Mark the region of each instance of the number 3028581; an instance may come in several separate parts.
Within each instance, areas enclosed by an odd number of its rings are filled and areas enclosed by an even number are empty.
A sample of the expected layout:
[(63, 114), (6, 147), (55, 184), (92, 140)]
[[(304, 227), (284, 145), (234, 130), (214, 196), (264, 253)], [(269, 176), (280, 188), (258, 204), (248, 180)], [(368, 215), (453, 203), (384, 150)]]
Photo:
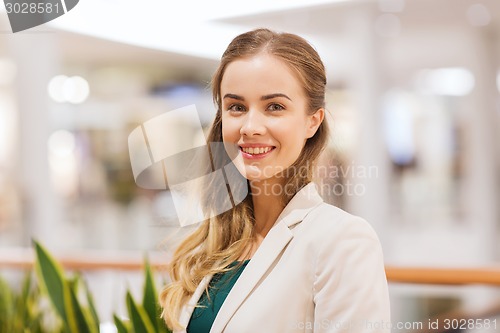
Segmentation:
[(488, 319), (444, 319), (444, 329), (447, 330), (452, 330), (450, 329), (456, 330), (461, 329), (459, 330), (468, 329), (495, 329), (496, 331), (497, 325), (497, 320), (495, 319), (492, 320)]
[(61, 9), (59, 3), (54, 3), (56, 4), (42, 2), (36, 3), (20, 3), (17, 2), (13, 3), (5, 3), (5, 7), (8, 14), (14, 13), (17, 14), (42, 14), (46, 13), (48, 14), (55, 13), (59, 13)]

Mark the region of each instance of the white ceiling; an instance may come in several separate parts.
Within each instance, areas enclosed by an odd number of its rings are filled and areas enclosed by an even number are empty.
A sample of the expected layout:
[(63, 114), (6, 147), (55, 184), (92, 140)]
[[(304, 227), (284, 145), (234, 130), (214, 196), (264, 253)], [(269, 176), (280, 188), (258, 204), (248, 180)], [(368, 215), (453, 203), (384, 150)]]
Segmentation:
[[(403, 71), (419, 61), (432, 66), (432, 60), (438, 64), (448, 61), (459, 63), (464, 55), (460, 33), (465, 29), (486, 31), (492, 35), (500, 35), (500, 0), (364, 0), (279, 0), (271, 1), (261, 0), (241, 2), (226, 0), (211, 1), (187, 0), (174, 2), (161, 0), (82, 0), (75, 8), (65, 15), (45, 25), (20, 33), (32, 33), (50, 31), (57, 33), (63, 59), (66, 63), (93, 65), (120, 64), (161, 65), (174, 71), (188, 71), (206, 77), (211, 73), (226, 45), (237, 33), (261, 26), (298, 33), (310, 40), (317, 48), (327, 63), (340, 76), (349, 71), (351, 66), (353, 26), (352, 19), (359, 12), (370, 12), (366, 17), (375, 19), (380, 13), (381, 3), (404, 4), (403, 10), (395, 13), (401, 23), (401, 32), (398, 37), (380, 39), (386, 61), (396, 68)], [(472, 27), (467, 19), (467, 8), (480, 2), (488, 9), (491, 16), (491, 23), (485, 27)], [(6, 49), (5, 39), (10, 37), (7, 18), (3, 5), (0, 9), (0, 56)]]

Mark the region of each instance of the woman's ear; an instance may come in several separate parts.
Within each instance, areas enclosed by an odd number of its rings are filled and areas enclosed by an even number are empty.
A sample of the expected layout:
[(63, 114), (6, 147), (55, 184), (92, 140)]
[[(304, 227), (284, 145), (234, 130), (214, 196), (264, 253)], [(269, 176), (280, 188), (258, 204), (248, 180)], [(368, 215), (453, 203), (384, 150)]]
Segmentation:
[(306, 116), (308, 117), (308, 119), (306, 131), (306, 138), (310, 138), (314, 135), (321, 124), (324, 118), (325, 113), (324, 108), (319, 108), (314, 114)]

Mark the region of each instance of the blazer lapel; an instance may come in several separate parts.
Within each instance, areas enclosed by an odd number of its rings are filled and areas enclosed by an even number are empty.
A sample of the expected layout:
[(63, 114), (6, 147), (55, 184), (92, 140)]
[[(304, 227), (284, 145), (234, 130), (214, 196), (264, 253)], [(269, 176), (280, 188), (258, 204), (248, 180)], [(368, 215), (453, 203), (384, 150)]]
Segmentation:
[(271, 229), (265, 238), (239, 278), (231, 290), (218, 313), (210, 331), (210, 333), (222, 332), (227, 323), (237, 309), (253, 290), (256, 285), (265, 274), (284, 248), (293, 237), (291, 232), (285, 224), (278, 224)]
[(174, 333), (186, 333), (186, 330), (195, 307), (198, 303), (199, 299), (205, 290), (213, 275), (209, 275), (204, 277), (191, 297), (187, 303), (183, 306), (180, 314), (179, 321), (181, 325), (185, 329), (179, 330), (174, 330)]
[(315, 207), (323, 202), (317, 191), (314, 183), (309, 183), (295, 195), (279, 216), (275, 224), (266, 236), (256, 252), (233, 287), (219, 311), (210, 331), (210, 333), (218, 333), (223, 331), (228, 322), (239, 307), (253, 291), (258, 282), (262, 279), (293, 237), (290, 227), (297, 223), (301, 222), (308, 213)]
[(289, 203), (284, 209), (278, 218), (276, 223), (285, 223), (289, 227), (290, 227), (297, 223), (301, 222), (310, 211), (317, 206), (324, 202), (322, 198), (319, 194), (316, 187), (315, 183), (311, 182), (302, 188), (292, 199)]

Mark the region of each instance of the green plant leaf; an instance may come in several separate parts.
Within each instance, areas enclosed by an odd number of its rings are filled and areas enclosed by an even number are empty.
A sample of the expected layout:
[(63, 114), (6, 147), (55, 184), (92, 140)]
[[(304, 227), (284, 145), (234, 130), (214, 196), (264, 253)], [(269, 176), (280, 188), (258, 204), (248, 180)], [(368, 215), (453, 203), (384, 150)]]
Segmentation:
[(36, 266), (39, 277), (43, 284), (46, 288), (56, 310), (63, 319), (67, 317), (65, 305), (65, 298), (66, 289), (63, 270), (53, 258), (49, 254), (47, 250), (41, 246), (38, 242), (34, 241), (35, 249), (37, 257)]
[(28, 271), (25, 276), (23, 280), (22, 287), (22, 291), (21, 293), (24, 303), (27, 303), (30, 293), (32, 285), (32, 275), (31, 271)]
[(171, 333), (173, 332), (169, 329), (168, 328), (164, 320), (161, 317), (158, 319), (159, 331), (157, 332), (162, 333)]
[(15, 321), (13, 320), (14, 314), (14, 309), (12, 306), (15, 296), (14, 296), (10, 286), (4, 279), (0, 278), (0, 332), (8, 332), (13, 329), (13, 326), (15, 326)]
[[(86, 303), (86, 307), (80, 306), (90, 327), (92, 331), (99, 331), (99, 323), (100, 323), (93, 298), (88, 288), (88, 286), (85, 280), (82, 276), (80, 272), (77, 272), (71, 281), (71, 285), (75, 293), (76, 297), (84, 295)], [(81, 304), (79, 301), (79, 305)]]
[(157, 299), (157, 295), (153, 276), (149, 262), (147, 258), (145, 260), (145, 280), (143, 298), (143, 306), (156, 332), (158, 332), (158, 321), (159, 315), (158, 311), (159, 309)]
[(133, 297), (128, 290), (126, 297), (126, 302), (133, 328), (136, 333), (155, 333), (154, 327), (144, 309), (141, 305), (137, 305), (133, 299)]
[(37, 242), (33, 240), (35, 248), (36, 256), (35, 268), (40, 281), (40, 285), (44, 287), (52, 303), (60, 317), (63, 321), (67, 329), (71, 332), (78, 332), (78, 328), (76, 324), (74, 312), (68, 283), (65, 278), (62, 267), (59, 264), (49, 253), (46, 249)]
[(30, 296), (34, 294), (32, 287), (32, 272), (28, 271), (23, 279), (21, 293), (17, 300), (17, 313), (20, 318), (23, 327), (28, 327), (32, 322), (36, 313), (33, 307), (30, 308), (31, 303), (30, 302)]
[(88, 289), (88, 287), (85, 283), (85, 291), (88, 304), (90, 313), (91, 314), (94, 325), (96, 328), (98, 332), (99, 330), (99, 323), (100, 323), (98, 315), (96, 310), (94, 301), (92, 295)]
[[(161, 316), (161, 307), (159, 306), (159, 318), (158, 316), (159, 324), (159, 332), (162, 333), (172, 333), (172, 330), (169, 329), (166, 324), (164, 320)], [(162, 281), (162, 285), (166, 285), (168, 283), (164, 278)], [(157, 304), (159, 305), (159, 303)]]
[(147, 313), (150, 319), (154, 326), (155, 332), (164, 333), (172, 333), (167, 327), (165, 322), (161, 317), (161, 309), (159, 303), (157, 290), (155, 285), (153, 272), (150, 264), (148, 259), (146, 257), (145, 262), (145, 280), (143, 300), (143, 306)]
[[(76, 324), (78, 328), (78, 333), (98, 333), (98, 330), (96, 326), (92, 325), (91, 320), (92, 322), (92, 317), (90, 313), (79, 303), (77, 296), (77, 291), (79, 284), (75, 283), (72, 288), (69, 289), (73, 308), (74, 309), (75, 317)], [(79, 280), (75, 280), (76, 283)]]
[(164, 320), (163, 320), (160, 316), (158, 320), (157, 318), (158, 328), (158, 332), (161, 333), (172, 333), (172, 331), (168, 329), (168, 328)]
[(129, 331), (127, 327), (121, 319), (119, 319), (114, 313), (113, 317), (115, 325), (117, 329), (118, 333), (128, 333)]

